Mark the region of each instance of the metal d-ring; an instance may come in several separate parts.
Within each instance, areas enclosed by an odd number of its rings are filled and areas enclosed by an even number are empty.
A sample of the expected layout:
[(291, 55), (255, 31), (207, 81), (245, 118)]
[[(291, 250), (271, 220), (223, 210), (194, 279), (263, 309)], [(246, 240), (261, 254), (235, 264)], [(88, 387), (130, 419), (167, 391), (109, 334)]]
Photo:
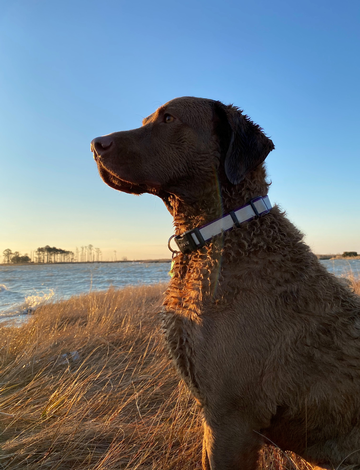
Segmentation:
[(178, 250), (174, 250), (171, 246), (171, 242), (173, 238), (174, 240), (175, 236), (176, 235), (173, 235), (169, 238), (168, 243), (168, 249), (173, 253), (173, 257), (177, 254), (181, 252)]

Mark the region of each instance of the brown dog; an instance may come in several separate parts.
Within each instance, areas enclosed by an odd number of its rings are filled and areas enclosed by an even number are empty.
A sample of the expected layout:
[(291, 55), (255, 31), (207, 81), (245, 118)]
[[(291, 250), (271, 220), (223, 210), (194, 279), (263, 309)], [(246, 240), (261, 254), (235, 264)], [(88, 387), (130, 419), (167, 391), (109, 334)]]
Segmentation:
[(274, 147), (272, 141), (236, 107), (205, 99), (186, 97), (170, 101), (144, 120), (141, 128), (100, 137), (92, 141), (92, 149), (101, 177), (111, 187), (131, 194), (152, 193), (162, 198), (174, 218), (177, 241), (181, 251), (174, 258), (173, 276), (166, 294), (164, 317), (164, 328), (170, 351), (181, 375), (203, 408), (204, 424), (203, 468), (214, 470), (254, 469), (256, 465), (258, 452), (263, 442), (272, 442), (284, 450), (292, 450), (315, 464), (327, 463), (336, 466), (347, 464), (360, 465), (360, 298), (325, 270), (302, 240), (302, 235), (275, 206), (270, 211), (263, 161)]

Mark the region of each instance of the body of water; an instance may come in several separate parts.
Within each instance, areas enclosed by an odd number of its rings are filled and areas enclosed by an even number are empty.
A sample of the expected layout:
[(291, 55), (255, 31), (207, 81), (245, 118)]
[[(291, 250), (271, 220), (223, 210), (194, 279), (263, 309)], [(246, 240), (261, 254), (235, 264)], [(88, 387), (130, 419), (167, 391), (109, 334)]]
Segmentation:
[(22, 265), (21, 266), (11, 265), (0, 266), (0, 321), (16, 320), (20, 322), (40, 304), (50, 299), (54, 301), (69, 298), (74, 295), (96, 291), (107, 290), (110, 286), (121, 287), (129, 285), (150, 284), (169, 281), (170, 262), (158, 263), (126, 262), (122, 263), (84, 263), (62, 264)]
[[(93, 291), (107, 290), (110, 286), (121, 287), (129, 285), (150, 284), (169, 281), (170, 262), (153, 263), (127, 262), (125, 263), (91, 263), (24, 265), (20, 266), (12, 265), (0, 266), (0, 322), (9, 320), (20, 322), (39, 305), (48, 300), (57, 300), (66, 299), (72, 296)], [(360, 278), (360, 259), (352, 260), (326, 260), (320, 261), (329, 271), (338, 276), (346, 276), (353, 275)]]

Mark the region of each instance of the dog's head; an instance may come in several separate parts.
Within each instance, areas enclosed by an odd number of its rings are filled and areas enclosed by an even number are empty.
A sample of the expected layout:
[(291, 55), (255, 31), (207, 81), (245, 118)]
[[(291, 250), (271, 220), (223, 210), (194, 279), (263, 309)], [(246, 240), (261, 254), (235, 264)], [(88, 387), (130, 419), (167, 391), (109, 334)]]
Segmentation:
[(265, 136), (260, 127), (255, 124), (236, 107), (224, 105), (218, 101), (189, 97), (185, 97), (172, 100), (159, 108), (151, 115), (143, 120), (143, 126), (137, 129), (110, 134), (93, 140), (91, 146), (102, 179), (114, 189), (132, 194), (153, 193), (166, 200), (171, 194), (190, 202), (197, 199), (215, 180), (214, 176), (230, 185), (239, 185), (248, 174), (262, 163), (274, 146), (271, 140)]

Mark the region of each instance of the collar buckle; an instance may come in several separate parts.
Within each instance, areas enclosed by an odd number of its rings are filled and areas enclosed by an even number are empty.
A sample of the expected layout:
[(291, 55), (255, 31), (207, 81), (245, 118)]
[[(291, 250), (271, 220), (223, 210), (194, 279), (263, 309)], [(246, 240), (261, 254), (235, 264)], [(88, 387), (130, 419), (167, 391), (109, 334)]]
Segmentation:
[(195, 228), (192, 230), (188, 231), (181, 235), (175, 236), (174, 240), (182, 253), (189, 253), (193, 251), (203, 247), (205, 244), (205, 240), (200, 232), (199, 228)]

